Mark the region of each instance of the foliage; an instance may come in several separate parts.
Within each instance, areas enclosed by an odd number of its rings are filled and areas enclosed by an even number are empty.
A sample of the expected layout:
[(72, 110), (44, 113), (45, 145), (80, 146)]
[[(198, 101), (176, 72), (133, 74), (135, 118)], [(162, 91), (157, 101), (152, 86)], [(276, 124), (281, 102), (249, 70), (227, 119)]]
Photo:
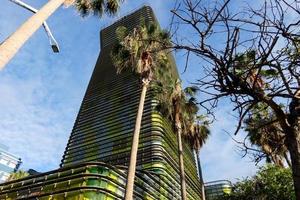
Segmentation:
[(114, 47), (111, 55), (114, 66), (116, 66), (118, 73), (130, 69), (141, 76), (142, 79), (148, 79), (150, 82), (157, 74), (158, 76), (161, 71), (160, 75), (167, 70), (169, 64), (167, 58), (166, 52), (162, 50), (162, 45), (159, 41), (168, 42), (168, 38), (166, 37), (165, 32), (160, 29), (156, 24), (151, 23), (147, 25), (142, 23), (141, 26), (135, 28), (130, 32), (124, 27), (118, 27), (116, 31), (118, 42)]
[(231, 194), (220, 197), (219, 200), (279, 200), (292, 200), (296, 199), (293, 187), (292, 171), (288, 168), (283, 168), (273, 165), (268, 165), (263, 167), (258, 171), (256, 175), (250, 178), (246, 178), (245, 180), (238, 182), (233, 186), (233, 190)]
[[(184, 89), (181, 88), (181, 84), (179, 79), (173, 79), (170, 77), (169, 81), (163, 79), (163, 80), (154, 83), (153, 86), (154, 93), (156, 98), (159, 102), (157, 108), (162, 114), (172, 122), (176, 132), (176, 123), (180, 123), (182, 128), (183, 138), (187, 140), (191, 147), (197, 151), (199, 151), (208, 138), (210, 132), (208, 126), (209, 124), (207, 119), (202, 115), (198, 115), (199, 110), (195, 96), (198, 88), (193, 86), (191, 87), (187, 87)], [(179, 115), (179, 122), (175, 120), (175, 114)]]
[(8, 181), (10, 181), (19, 179), (24, 178), (30, 175), (29, 174), (29, 173), (25, 171), (21, 170), (16, 171), (18, 172), (12, 172), (9, 176), (7, 180)]
[(289, 160), (288, 153), (285, 143), (285, 139), (284, 134), (279, 125), (275, 115), (272, 111), (267, 105), (260, 103), (253, 107), (250, 113), (249, 111), (248, 118), (244, 120), (245, 125), (244, 129), (248, 133), (248, 137), (251, 144), (256, 146), (260, 149), (262, 153), (257, 153), (254, 155), (257, 162), (261, 160), (262, 158), (266, 157), (267, 162), (272, 162), (277, 165), (283, 167), (284, 165), (284, 159), (288, 165), (291, 165)]
[[(201, 74), (196, 83), (202, 93), (206, 94), (204, 99), (200, 103), (211, 115), (217, 107), (220, 100), (226, 98), (232, 103), (233, 110), (238, 121), (234, 134), (238, 133), (247, 117), (254, 122), (253, 115), (257, 106), (263, 105), (267, 111), (273, 114), (268, 120), (276, 121), (269, 126), (267, 131), (272, 133), (272, 142), (282, 134), (284, 143), (289, 153), (291, 159), (295, 191), (298, 200), (300, 200), (300, 147), (300, 58), (299, 54), (300, 50), (299, 30), (300, 26), (300, 2), (296, 0), (265, 0), (252, 4), (252, 1), (242, 1), (228, 0), (220, 1), (198, 0), (183, 0), (174, 6), (172, 24), (173, 43), (169, 48), (177, 50), (183, 50), (186, 54), (186, 64), (191, 59), (191, 53), (196, 63), (201, 63)], [(268, 141), (269, 134), (263, 135), (265, 131), (258, 130), (255, 138), (261, 138), (256, 142)], [(245, 142), (241, 142), (244, 153), (249, 153), (252, 149), (248, 148)], [(240, 9), (236, 9), (237, 2)], [(278, 153), (282, 152), (274, 149)]]
[(158, 109), (162, 114), (164, 116), (170, 120), (173, 126), (173, 129), (177, 136), (178, 140), (178, 148), (179, 164), (181, 180), (181, 188), (182, 200), (187, 198), (185, 182), (185, 172), (183, 160), (182, 141), (182, 137), (190, 144), (191, 148), (198, 152), (207, 139), (209, 134), (209, 131), (207, 127), (200, 124), (200, 118), (197, 118), (198, 107), (195, 96), (197, 89), (196, 87), (189, 87), (182, 91), (180, 79), (170, 79), (162, 79), (156, 82), (153, 87), (155, 96), (158, 101)]
[(75, 5), (78, 10), (81, 14), (83, 16), (89, 15), (91, 13), (95, 15), (103, 16), (101, 15), (104, 13), (106, 13), (110, 15), (114, 15), (119, 10), (120, 4), (124, 1), (122, 0), (75, 0)]
[(206, 120), (204, 116), (197, 116), (195, 121), (194, 122), (190, 127), (187, 135), (186, 136), (192, 148), (198, 152), (208, 139), (210, 135), (209, 124), (207, 120)]

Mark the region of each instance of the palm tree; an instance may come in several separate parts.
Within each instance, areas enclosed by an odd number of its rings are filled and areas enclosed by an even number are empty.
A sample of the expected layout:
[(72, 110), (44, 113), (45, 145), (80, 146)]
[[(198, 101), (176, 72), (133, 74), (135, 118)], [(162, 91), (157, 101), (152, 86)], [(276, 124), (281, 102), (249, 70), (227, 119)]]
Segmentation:
[(49, 2), (44, 5), (40, 10), (19, 27), (20, 28), (16, 31), (9, 37), (0, 45), (0, 71), (18, 51), (22, 46), (37, 30), (49, 16), (53, 13), (64, 3), (68, 6), (69, 5), (74, 4), (81, 13), (85, 15), (91, 12), (100, 16), (105, 12), (109, 14), (115, 14), (117, 11), (122, 0), (49, 0)]
[(192, 148), (193, 149), (198, 153), (199, 153), (199, 151), (206, 142), (210, 134), (210, 131), (208, 127), (208, 123), (206, 120), (202, 120), (205, 118), (202, 116), (198, 116), (197, 115), (196, 120), (190, 127), (189, 131), (186, 136), (186, 137)]
[(262, 90), (266, 85), (266, 84), (263, 79), (263, 76), (262, 76), (265, 72), (265, 70), (260, 70), (259, 74), (258, 75), (258, 70), (254, 68), (254, 64), (256, 61), (256, 52), (253, 50), (248, 50), (247, 52), (240, 54), (239, 54), (234, 58), (233, 63), (231, 67), (230, 72), (240, 77), (255, 90)]
[(267, 160), (267, 162), (272, 162), (276, 165), (282, 167), (284, 167), (284, 159), (288, 165), (291, 166), (291, 164), (290, 160), (288, 156), (288, 152), (285, 144), (285, 140), (284, 135), (277, 124), (276, 123), (270, 124), (266, 124), (265, 120), (262, 119), (260, 122), (256, 121), (252, 119), (248, 119), (246, 122), (247, 126), (246, 131), (248, 131), (248, 133), (249, 141), (254, 145), (258, 146), (261, 150), (266, 156)]
[(200, 161), (199, 156), (199, 152), (202, 146), (204, 145), (208, 138), (210, 134), (209, 128), (208, 127), (209, 123), (205, 116), (201, 115), (197, 115), (197, 114), (199, 110), (195, 96), (198, 90), (198, 88), (194, 86), (190, 87), (185, 88), (184, 92), (186, 96), (186, 102), (184, 105), (185, 108), (183, 113), (185, 117), (183, 118), (185, 126), (186, 126), (185, 131), (184, 137), (191, 147), (193, 149), (197, 164), (198, 168), (199, 177), (202, 184), (201, 183), (202, 195), (202, 199), (205, 200), (205, 191), (202, 173)]
[(173, 105), (174, 125), (175, 132), (177, 133), (178, 145), (179, 165), (180, 165), (181, 185), (181, 190), (182, 200), (186, 200), (187, 199), (186, 188), (185, 172), (184, 165), (183, 154), (182, 135), (184, 126), (183, 121), (183, 110), (185, 98), (179, 82), (178, 80), (175, 85), (175, 90), (171, 93), (171, 97)]
[[(260, 104), (251, 109), (249, 117), (244, 121), (245, 125), (245, 129), (248, 133), (248, 137), (251, 144), (258, 146), (265, 155), (267, 159), (267, 162), (273, 162), (276, 166), (284, 167), (284, 159), (288, 165), (291, 166), (291, 163), (288, 155), (288, 151), (285, 144), (285, 140), (283, 131), (280, 128), (279, 124), (271, 110), (267, 106)], [(245, 53), (237, 55), (234, 59), (232, 67), (231, 72), (239, 76), (243, 79), (255, 90), (262, 90), (269, 85), (263, 80), (268, 77), (273, 77), (277, 75), (275, 70), (266, 70), (262, 69), (258, 70), (254, 68), (256, 60), (256, 53), (254, 50), (250, 50)], [(259, 161), (262, 158), (259, 154), (256, 159)]]
[(12, 172), (9, 176), (7, 180), (8, 181), (16, 180), (19, 179), (29, 176), (29, 173), (25, 171), (21, 170), (20, 170), (16, 172)]
[(117, 73), (120, 73), (129, 69), (138, 74), (141, 80), (142, 88), (133, 136), (131, 152), (126, 185), (125, 200), (133, 200), (133, 191), (138, 148), (142, 117), (146, 94), (149, 84), (157, 76), (156, 70), (166, 68), (168, 64), (166, 54), (161, 49), (161, 44), (154, 41), (159, 41), (158, 38), (162, 39), (163, 38), (168, 39), (165, 36), (164, 32), (160, 31), (158, 27), (154, 23), (149, 25), (142, 25), (138, 28), (134, 28), (131, 33), (127, 33), (127, 29), (124, 27), (117, 28), (116, 32), (119, 43), (114, 48), (112, 52), (112, 61), (117, 69)]
[(248, 138), (252, 145), (256, 145), (266, 156), (268, 162), (273, 162), (276, 166), (284, 167), (284, 159), (288, 165), (291, 166), (290, 158), (289, 157), (287, 148), (285, 144), (285, 138), (283, 132), (280, 127), (274, 115), (271, 110), (267, 108), (263, 105), (257, 105), (252, 111), (248, 118), (244, 121), (245, 125), (245, 129), (248, 133)]
[[(187, 200), (186, 186), (185, 173), (183, 157), (183, 146), (182, 141), (183, 135), (186, 135), (190, 126), (190, 121), (198, 111), (198, 107), (195, 103), (195, 99), (193, 95), (195, 88), (191, 87), (192, 88), (187, 88), (183, 91), (181, 87), (181, 84), (179, 80), (175, 80), (171, 78), (172, 79), (163, 79), (161, 83), (157, 84), (155, 88), (156, 92), (156, 97), (159, 101), (158, 110), (173, 123), (173, 129), (177, 136), (178, 144), (178, 150), (179, 164), (180, 174), (181, 192), (181, 196), (183, 200)], [(189, 100), (186, 96), (190, 96)]]
[(197, 164), (198, 164), (200, 180), (202, 184), (201, 187), (203, 200), (205, 200), (205, 191), (203, 178), (202, 173), (201, 166), (199, 158), (199, 152), (200, 150), (207, 140), (210, 134), (210, 131), (208, 127), (208, 121), (202, 116), (197, 116), (195, 121), (191, 123), (190, 129), (189, 130), (186, 136), (187, 139), (195, 153), (196, 157)]

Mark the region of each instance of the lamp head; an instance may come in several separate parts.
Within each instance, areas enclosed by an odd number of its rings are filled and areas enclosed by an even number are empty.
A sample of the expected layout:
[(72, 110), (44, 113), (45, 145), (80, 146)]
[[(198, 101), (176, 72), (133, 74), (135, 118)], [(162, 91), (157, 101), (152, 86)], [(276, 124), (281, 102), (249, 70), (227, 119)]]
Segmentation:
[(54, 53), (59, 53), (59, 49), (58, 45), (54, 44), (52, 45), (51, 46), (51, 47)]

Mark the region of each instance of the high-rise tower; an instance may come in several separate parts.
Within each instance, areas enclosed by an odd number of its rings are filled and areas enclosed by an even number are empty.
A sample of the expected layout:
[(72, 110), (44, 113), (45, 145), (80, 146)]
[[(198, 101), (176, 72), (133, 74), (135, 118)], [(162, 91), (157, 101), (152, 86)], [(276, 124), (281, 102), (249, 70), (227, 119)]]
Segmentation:
[[(70, 137), (62, 160), (61, 166), (66, 166), (77, 162), (98, 160), (115, 165), (127, 165), (129, 159), (131, 138), (133, 131), (139, 100), (141, 89), (138, 78), (132, 73), (127, 73), (117, 74), (110, 57), (112, 47), (116, 41), (116, 36), (115, 32), (117, 27), (124, 26), (130, 30), (139, 25), (142, 17), (146, 24), (154, 20), (154, 16), (152, 11), (148, 6), (143, 8), (119, 20), (101, 31), (101, 51), (80, 109)], [(143, 118), (141, 134), (141, 147), (139, 152), (138, 161), (139, 165), (146, 161), (141, 162), (141, 156), (153, 154), (153, 147), (152, 143), (155, 142), (151, 137), (151, 129), (152, 125), (151, 114), (152, 107), (150, 95), (147, 95)], [(143, 159), (150, 158), (149, 156), (143, 156)]]
[[(102, 161), (114, 165), (128, 165), (132, 138), (139, 99), (141, 91), (141, 85), (138, 78), (132, 73), (117, 74), (110, 57), (111, 50), (116, 41), (116, 29), (120, 26), (125, 26), (129, 31), (140, 25), (142, 20), (145, 23), (158, 23), (150, 7), (146, 6), (137, 11), (119, 20), (101, 31), (101, 52), (95, 68), (70, 137), (62, 162), (62, 166), (84, 161)], [(155, 112), (155, 102), (150, 92), (147, 96), (143, 116), (137, 164), (137, 169), (150, 170), (162, 170), (169, 174), (175, 185), (179, 181), (178, 167), (177, 144), (176, 135), (171, 130), (170, 124), (159, 113)], [(197, 173), (195, 165), (195, 161), (191, 149), (185, 144), (185, 160), (186, 170), (189, 188), (192, 188), (194, 183), (193, 179), (197, 179)], [(175, 74), (177, 71), (174, 63), (172, 67)], [(172, 59), (171, 55), (168, 59)]]
[[(124, 17), (101, 31), (101, 51), (90, 81), (77, 117), (62, 160), (60, 169), (40, 175), (41, 185), (55, 184), (57, 192), (55, 194), (60, 195), (62, 191), (66, 192), (91, 189), (97, 190), (99, 194), (106, 195), (104, 199), (121, 199), (124, 194), (126, 171), (129, 161), (132, 137), (141, 89), (140, 79), (131, 72), (117, 74), (110, 57), (111, 50), (116, 41), (116, 28), (124, 25), (129, 31), (140, 25), (141, 21), (145, 23), (158, 23), (150, 6), (145, 6), (131, 14)], [(180, 182), (177, 140), (176, 136), (169, 121), (162, 116), (155, 108), (157, 103), (150, 91), (147, 95), (144, 109), (137, 162), (137, 172), (134, 195), (136, 199), (180, 199)], [(192, 149), (184, 142), (183, 147), (188, 199), (201, 199), (201, 185), (197, 175), (196, 162)], [(172, 65), (173, 73), (177, 73), (173, 58), (170, 54), (169, 58)], [(29, 185), (38, 183), (30, 178)], [(77, 179), (78, 184), (78, 188), (72, 185), (72, 180), (75, 185)], [(78, 179), (88, 180), (81, 183)], [(54, 191), (54, 186), (48, 186)], [(42, 194), (41, 190), (35, 194)], [(45, 191), (42, 195), (47, 196)], [(53, 178), (51, 183), (49, 177)], [(61, 188), (57, 188), (60, 183)]]

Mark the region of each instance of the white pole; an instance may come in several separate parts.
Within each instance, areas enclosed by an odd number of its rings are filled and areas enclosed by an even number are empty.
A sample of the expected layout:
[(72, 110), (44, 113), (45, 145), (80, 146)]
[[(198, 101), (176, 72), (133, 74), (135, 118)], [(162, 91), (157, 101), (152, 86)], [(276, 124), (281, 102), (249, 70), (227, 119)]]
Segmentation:
[(37, 30), (43, 23), (52, 13), (56, 11), (56, 9), (64, 3), (64, 0), (50, 0), (47, 4), (42, 7), (36, 14), (31, 17), (15, 32), (0, 45), (0, 70), (4, 68), (5, 66), (19, 50), (22, 46)]

